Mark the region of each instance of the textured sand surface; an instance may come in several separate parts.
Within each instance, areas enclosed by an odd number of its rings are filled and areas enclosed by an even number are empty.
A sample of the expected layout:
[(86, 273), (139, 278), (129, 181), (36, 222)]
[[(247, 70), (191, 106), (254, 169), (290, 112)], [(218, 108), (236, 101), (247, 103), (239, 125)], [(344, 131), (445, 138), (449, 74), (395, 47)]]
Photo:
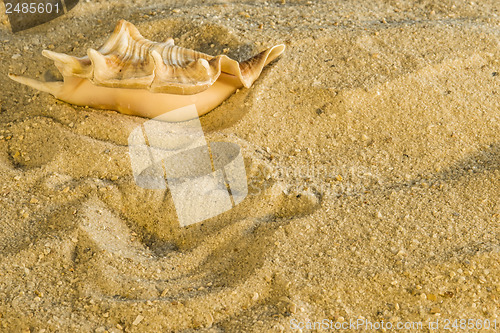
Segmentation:
[[(360, 320), (375, 322), (422, 322), (423, 328), (405, 332), (429, 332), (428, 322), (461, 319), (487, 319), (500, 330), (500, 11), (498, 1), (313, 1), (223, 2), (209, 1), (165, 2), (130, 0), (82, 2), (65, 16), (35, 28), (12, 35), (2, 10), (0, 81), (0, 332), (290, 332), (294, 324), (326, 320), (339, 323)], [(40, 54), (44, 48), (79, 56), (103, 44), (120, 18), (134, 23), (145, 37), (159, 42), (173, 36), (177, 44), (214, 55), (225, 52), (239, 61), (280, 42), (288, 45), (284, 55), (267, 67), (251, 89), (242, 89), (200, 120), (208, 141), (231, 141), (241, 146), (246, 165), (250, 194), (235, 209), (201, 223), (180, 229), (169, 190), (144, 190), (134, 184), (127, 145), (128, 134), (146, 119), (70, 105), (7, 79), (8, 72), (46, 79), (59, 75), (51, 62)]]

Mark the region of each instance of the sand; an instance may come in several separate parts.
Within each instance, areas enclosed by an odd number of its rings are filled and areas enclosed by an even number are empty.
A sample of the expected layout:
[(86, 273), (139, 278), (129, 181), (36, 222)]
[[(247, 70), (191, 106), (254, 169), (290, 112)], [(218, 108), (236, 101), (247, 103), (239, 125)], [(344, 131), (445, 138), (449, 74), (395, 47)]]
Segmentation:
[[(70, 13), (41, 26), (12, 35), (5, 15), (1, 16), (0, 211), (0, 332), (259, 332), (324, 331), (313, 322), (324, 322), (333, 327), (358, 321), (362, 326), (329, 331), (375, 331), (364, 325), (422, 323), (405, 332), (449, 332), (455, 319), (499, 326), (500, 270), (500, 14), (497, 1), (318, 1), (223, 2), (198, 0), (158, 4), (154, 1), (122, 1), (82, 1)], [(242, 148), (250, 192), (236, 208), (198, 224), (180, 228), (169, 190), (145, 190), (134, 184), (126, 139), (146, 119), (66, 104), (8, 79), (8, 72), (44, 79), (59, 75), (51, 62), (40, 54), (44, 48), (79, 56), (105, 41), (120, 18), (135, 23), (146, 38), (159, 41), (174, 37), (177, 44), (215, 55), (224, 52), (240, 61), (277, 43), (286, 43), (287, 51), (267, 68), (251, 89), (242, 89), (200, 120), (208, 141), (234, 142)], [(437, 321), (438, 330), (428, 326)]]

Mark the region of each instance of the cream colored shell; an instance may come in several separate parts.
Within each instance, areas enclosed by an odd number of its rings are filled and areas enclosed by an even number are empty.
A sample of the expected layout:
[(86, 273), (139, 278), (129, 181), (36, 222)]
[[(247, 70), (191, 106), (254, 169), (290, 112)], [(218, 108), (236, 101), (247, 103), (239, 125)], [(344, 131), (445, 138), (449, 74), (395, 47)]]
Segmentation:
[[(56, 66), (63, 76), (64, 82), (42, 82), (27, 78), (9, 74), (12, 79), (40, 90), (48, 92), (58, 98), (73, 104), (116, 110), (120, 112), (152, 118), (185, 105), (195, 104), (200, 115), (209, 111), (217, 106), (237, 89), (243, 86), (247, 88), (258, 78), (264, 66), (280, 55), (285, 49), (285, 45), (278, 45), (264, 51), (244, 62), (240, 63), (224, 55), (213, 56), (174, 45), (173, 39), (169, 39), (162, 44), (145, 39), (133, 24), (121, 19), (108, 40), (97, 50), (89, 49), (86, 56), (80, 58), (60, 53), (44, 50), (41, 54), (53, 60)], [(176, 121), (185, 119), (172, 119)]]

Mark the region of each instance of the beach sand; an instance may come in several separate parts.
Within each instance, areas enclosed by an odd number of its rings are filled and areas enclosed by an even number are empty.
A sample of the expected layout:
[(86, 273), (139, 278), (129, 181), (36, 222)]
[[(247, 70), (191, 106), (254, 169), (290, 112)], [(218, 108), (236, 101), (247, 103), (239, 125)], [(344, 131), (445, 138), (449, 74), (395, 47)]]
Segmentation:
[[(305, 333), (313, 321), (342, 326), (346, 332), (362, 331), (369, 324), (415, 324), (408, 332), (445, 331), (446, 320), (473, 319), (499, 327), (500, 271), (500, 13), (497, 1), (339, 1), (194, 1), (190, 2), (125, 1), (83, 1), (66, 15), (37, 27), (13, 35), (2, 10), (0, 84), (0, 332), (290, 332), (301, 325)], [(160, 42), (172, 36), (177, 44), (214, 55), (224, 53), (240, 61), (276, 44), (285, 43), (287, 51), (266, 68), (251, 89), (241, 89), (213, 111), (200, 118), (207, 140), (232, 142), (240, 145), (245, 162), (249, 189), (248, 198), (228, 212), (181, 229), (169, 190), (145, 190), (134, 184), (127, 143), (129, 133), (147, 119), (70, 105), (8, 79), (8, 72), (43, 79), (59, 75), (52, 62), (41, 55), (43, 48), (80, 56), (104, 43), (120, 18), (134, 23), (146, 38)], [(429, 330), (429, 323), (438, 320), (439, 330)], [(362, 327), (347, 326), (350, 321), (360, 323)]]

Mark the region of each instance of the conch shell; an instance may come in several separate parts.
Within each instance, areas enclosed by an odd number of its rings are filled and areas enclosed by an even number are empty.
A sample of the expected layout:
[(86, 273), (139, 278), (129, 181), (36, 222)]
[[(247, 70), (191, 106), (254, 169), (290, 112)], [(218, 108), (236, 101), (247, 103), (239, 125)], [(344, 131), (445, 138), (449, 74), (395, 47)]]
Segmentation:
[(280, 55), (285, 49), (284, 45), (276, 45), (243, 62), (239, 63), (224, 55), (213, 56), (174, 45), (173, 38), (163, 43), (158, 43), (145, 39), (134, 25), (121, 19), (108, 40), (97, 50), (89, 49), (86, 56), (80, 58), (47, 50), (41, 53), (46, 57), (52, 59), (64, 78), (63, 82), (44, 82), (25, 77), (9, 74), (10, 78), (18, 82), (51, 94), (56, 98), (75, 105), (86, 106), (102, 109), (111, 109), (126, 114), (152, 118), (162, 115), (162, 119), (169, 121), (186, 121), (182, 115), (168, 116), (168, 112), (194, 103), (200, 116), (215, 108), (238, 89), (242, 87), (249, 88), (258, 77), (265, 66)]

